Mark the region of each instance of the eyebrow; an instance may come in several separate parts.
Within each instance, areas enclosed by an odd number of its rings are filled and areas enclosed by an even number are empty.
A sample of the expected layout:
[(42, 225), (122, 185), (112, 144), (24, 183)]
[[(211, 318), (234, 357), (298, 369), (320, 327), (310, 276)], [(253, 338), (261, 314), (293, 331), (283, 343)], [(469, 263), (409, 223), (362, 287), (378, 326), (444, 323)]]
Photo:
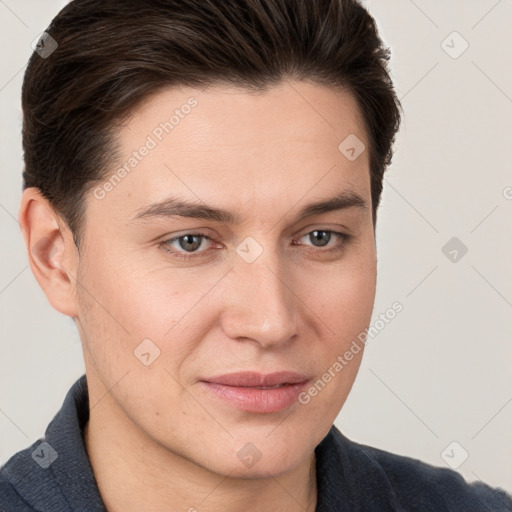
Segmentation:
[[(130, 219), (130, 222), (156, 218), (179, 217), (201, 219), (213, 221), (226, 224), (241, 224), (243, 220), (240, 216), (236, 214), (221, 208), (216, 208), (203, 203), (199, 203), (187, 202), (175, 197), (169, 197), (159, 202), (153, 203), (138, 210), (135, 216)], [(300, 220), (307, 217), (324, 213), (356, 207), (363, 211), (368, 210), (368, 205), (365, 199), (356, 193), (351, 191), (346, 191), (336, 196), (308, 204), (301, 209), (297, 215), (296, 220)]]

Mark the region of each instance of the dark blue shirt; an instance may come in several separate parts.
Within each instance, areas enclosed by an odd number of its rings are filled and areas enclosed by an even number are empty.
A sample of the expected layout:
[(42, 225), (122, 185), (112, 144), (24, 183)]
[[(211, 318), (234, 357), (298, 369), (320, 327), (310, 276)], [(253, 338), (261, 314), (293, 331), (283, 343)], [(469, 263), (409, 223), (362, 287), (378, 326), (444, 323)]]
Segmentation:
[[(328, 434), (316, 448), (316, 468), (318, 492), (317, 512), (382, 512), (387, 511), (456, 512), (512, 512), (512, 496), (499, 489), (494, 489), (480, 482), (469, 484), (456, 472), (448, 469), (435, 467), (414, 459), (397, 455), (353, 442), (333, 426)], [(0, 470), (0, 512), (67, 512), (71, 511), (90, 512), (106, 512), (84, 444), (83, 431), (89, 417), (89, 405), (86, 378), (84, 374), (70, 389), (60, 410), (49, 425), (44, 437), (11, 457)]]

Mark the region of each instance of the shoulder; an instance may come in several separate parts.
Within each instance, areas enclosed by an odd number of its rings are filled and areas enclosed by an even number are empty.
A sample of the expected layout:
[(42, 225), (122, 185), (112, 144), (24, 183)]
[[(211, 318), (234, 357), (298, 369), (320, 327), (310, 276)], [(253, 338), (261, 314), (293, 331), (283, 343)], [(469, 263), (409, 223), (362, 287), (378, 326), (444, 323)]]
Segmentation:
[(32, 512), (36, 510), (28, 504), (20, 495), (17, 491), (9, 476), (11, 472), (17, 473), (18, 470), (16, 462), (21, 452), (19, 452), (9, 459), (0, 469), (0, 512)]
[[(67, 512), (71, 509), (62, 493), (60, 484), (53, 467), (53, 462), (57, 458), (50, 456), (49, 445), (44, 437), (37, 440), (27, 447), (12, 455), (0, 469), (0, 512), (33, 512), (47, 510), (54, 512)], [(64, 470), (70, 469), (68, 465)]]
[(86, 510), (90, 512), (104, 512), (105, 508), (98, 489), (83, 440), (83, 429), (88, 419), (89, 410), (86, 376), (82, 375), (71, 387), (67, 393), (61, 408), (53, 418), (47, 428), (44, 435), (26, 448), (14, 454), (0, 469), (0, 512), (21, 512), (36, 511), (69, 512), (73, 510)]
[[(512, 512), (512, 496), (499, 488), (493, 488), (481, 482), (469, 483), (457, 472), (447, 468), (434, 466), (413, 458), (402, 456), (351, 441), (335, 429), (332, 433), (332, 439), (339, 457), (343, 458), (346, 465), (359, 476), (359, 482), (366, 476), (367, 481), (361, 484), (353, 483), (359, 487), (361, 496), (373, 496), (372, 500), (379, 500), (384, 495), (388, 502), (395, 504), (394, 510), (450, 512), (455, 511), (489, 512)], [(367, 480), (372, 479), (373, 483)]]
[(467, 483), (459, 473), (448, 468), (436, 467), (416, 459), (397, 455), (374, 448), (359, 445), (359, 449), (365, 452), (366, 456), (382, 469), (395, 493), (399, 501), (410, 510), (419, 510), (456, 511), (463, 510), (503, 512), (512, 511), (512, 498), (500, 489), (493, 488), (481, 482)]

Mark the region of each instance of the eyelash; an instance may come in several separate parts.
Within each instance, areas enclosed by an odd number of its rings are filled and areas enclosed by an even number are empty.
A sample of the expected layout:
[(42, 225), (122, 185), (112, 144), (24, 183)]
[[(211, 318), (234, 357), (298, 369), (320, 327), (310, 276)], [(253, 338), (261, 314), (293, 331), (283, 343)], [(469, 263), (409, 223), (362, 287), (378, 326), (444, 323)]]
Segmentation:
[[(175, 242), (187, 236), (191, 236), (200, 237), (205, 240), (215, 242), (211, 237), (202, 233), (190, 232), (179, 236), (162, 241), (159, 245), (162, 249), (176, 258), (182, 260), (190, 260), (204, 255), (208, 249), (202, 252), (189, 252), (191, 253), (171, 250), (169, 248), (170, 244)], [(308, 235), (310, 235), (316, 231), (328, 233), (336, 236), (340, 239), (334, 246), (327, 249), (318, 248), (320, 253), (328, 253), (341, 251), (352, 237), (352, 235), (332, 230), (322, 229), (316, 229), (302, 235), (299, 239), (303, 238)], [(317, 252), (314, 247), (307, 252)], [(299, 246), (303, 244), (295, 244)]]

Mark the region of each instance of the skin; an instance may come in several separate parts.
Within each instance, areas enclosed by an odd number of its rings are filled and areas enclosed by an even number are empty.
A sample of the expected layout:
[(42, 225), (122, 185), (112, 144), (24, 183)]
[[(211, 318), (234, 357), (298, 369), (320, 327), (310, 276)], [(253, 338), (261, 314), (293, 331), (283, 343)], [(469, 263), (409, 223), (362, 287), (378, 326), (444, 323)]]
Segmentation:
[[(317, 381), (370, 323), (375, 294), (376, 274), (375, 236), (372, 220), (368, 150), (351, 162), (337, 148), (350, 133), (369, 145), (356, 102), (350, 93), (303, 81), (281, 83), (258, 95), (229, 86), (169, 89), (146, 100), (116, 134), (124, 156), (112, 168), (113, 173), (171, 112), (194, 97), (198, 104), (103, 200), (87, 195), (85, 230), (79, 253), (65, 224), (35, 188), (24, 190), (19, 215), (33, 273), (52, 306), (75, 320), (82, 340), (91, 410), (85, 433), (86, 446), (102, 497), (109, 512), (149, 510), (246, 511), (314, 511), (317, 498), (314, 449), (327, 434), (346, 399), (358, 371), (363, 349), (306, 406), (297, 402), (284, 411), (266, 414), (244, 412), (210, 394), (199, 382), (201, 378), (238, 371), (299, 371)], [(237, 213), (244, 221), (236, 225), (203, 219), (166, 217), (131, 220), (141, 208), (172, 195)], [(365, 199), (368, 208), (352, 207), (296, 219), (298, 211), (305, 205), (350, 190)], [(195, 232), (207, 235), (191, 260), (182, 260), (165, 251), (163, 241)], [(148, 367), (133, 354), (137, 346), (149, 337), (161, 353)], [(247, 237), (253, 237), (264, 252), (250, 264), (235, 251)], [(262, 458), (249, 468), (236, 455), (246, 443), (254, 444)], [(311, 233), (316, 230), (335, 230), (352, 236), (346, 243), (333, 234), (326, 246), (320, 246)], [(177, 241), (167, 244), (171, 251), (188, 254)], [(326, 252), (339, 244), (342, 249)]]

